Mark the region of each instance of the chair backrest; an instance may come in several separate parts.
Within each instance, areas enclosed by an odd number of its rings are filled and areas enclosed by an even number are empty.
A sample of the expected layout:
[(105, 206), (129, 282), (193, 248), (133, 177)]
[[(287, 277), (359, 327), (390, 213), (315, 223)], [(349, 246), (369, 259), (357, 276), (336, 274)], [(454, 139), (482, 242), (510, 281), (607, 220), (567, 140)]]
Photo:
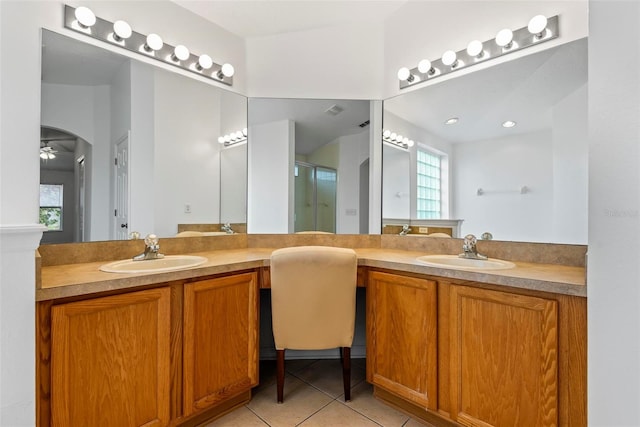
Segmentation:
[(301, 350), (352, 347), (355, 321), (357, 266), (357, 257), (353, 249), (315, 246), (302, 246), (275, 250), (270, 257), (272, 314), (273, 331), (276, 349), (294, 349)]

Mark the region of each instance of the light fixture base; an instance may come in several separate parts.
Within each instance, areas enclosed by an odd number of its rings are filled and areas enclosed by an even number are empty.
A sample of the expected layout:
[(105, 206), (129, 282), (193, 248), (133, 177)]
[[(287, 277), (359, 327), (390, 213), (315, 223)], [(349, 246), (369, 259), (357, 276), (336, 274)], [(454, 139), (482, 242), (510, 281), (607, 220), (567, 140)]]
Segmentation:
[(399, 88), (404, 89), (456, 71), (493, 58), (495, 58), (555, 39), (559, 36), (559, 21), (558, 14), (547, 19), (547, 25), (540, 38), (537, 34), (530, 33), (527, 25), (513, 32), (513, 39), (509, 48), (504, 48), (496, 44), (493, 38), (482, 43), (483, 48), (481, 57), (473, 56), (469, 55), (466, 48), (459, 51), (455, 52), (459, 65), (454, 67), (445, 65), (441, 58), (435, 60), (431, 62), (431, 68), (436, 72), (422, 73), (418, 67), (410, 69), (410, 75), (416, 77), (412, 80), (399, 80)]
[[(64, 27), (102, 41), (114, 46), (118, 46), (139, 54), (141, 53), (141, 46), (145, 46), (147, 36), (132, 30), (131, 36), (125, 39), (115, 40), (113, 36), (114, 30), (113, 23), (96, 16), (96, 23), (87, 28), (83, 28), (78, 25), (75, 15), (75, 8), (65, 4), (64, 17)], [(154, 55), (146, 54), (142, 55), (148, 58), (153, 58), (162, 62), (227, 85), (233, 86), (233, 76), (229, 77), (223, 75), (219, 76), (217, 72), (221, 69), (222, 64), (213, 63), (211, 68), (204, 70), (198, 70), (196, 66), (198, 63), (199, 56), (189, 52), (188, 59), (177, 62), (171, 59), (174, 52), (175, 46), (164, 43), (160, 49), (154, 52)]]

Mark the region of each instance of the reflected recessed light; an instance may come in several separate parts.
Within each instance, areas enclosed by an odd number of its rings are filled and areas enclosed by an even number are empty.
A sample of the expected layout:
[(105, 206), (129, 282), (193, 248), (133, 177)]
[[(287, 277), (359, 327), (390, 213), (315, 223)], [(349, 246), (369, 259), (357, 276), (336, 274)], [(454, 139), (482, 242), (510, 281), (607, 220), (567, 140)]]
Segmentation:
[(502, 123), (502, 125), (505, 128), (511, 128), (515, 126), (516, 126), (516, 122), (509, 120), (506, 121)]
[(445, 122), (446, 125), (450, 125), (455, 124), (459, 121), (458, 117), (454, 117), (447, 119)]

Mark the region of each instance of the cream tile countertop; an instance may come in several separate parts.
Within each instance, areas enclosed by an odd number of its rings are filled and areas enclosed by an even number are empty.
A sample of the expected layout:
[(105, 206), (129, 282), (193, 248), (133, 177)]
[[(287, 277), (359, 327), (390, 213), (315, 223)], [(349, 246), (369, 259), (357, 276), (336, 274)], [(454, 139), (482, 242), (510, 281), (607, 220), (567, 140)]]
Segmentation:
[[(44, 266), (40, 270), (40, 286), (36, 291), (36, 301), (42, 301), (147, 286), (177, 280), (183, 280), (218, 274), (236, 272), (268, 266), (272, 248), (243, 248), (235, 249), (214, 250), (185, 253), (185, 255), (199, 255), (209, 259), (205, 264), (192, 268), (159, 273), (108, 273), (98, 270), (106, 261)], [(504, 270), (482, 271), (431, 267), (420, 262), (416, 258), (435, 252), (372, 248), (356, 248), (360, 266), (386, 269), (390, 270), (441, 277), (463, 281), (468, 281), (562, 294), (586, 297), (585, 268), (580, 266), (573, 266), (515, 261), (515, 268)]]

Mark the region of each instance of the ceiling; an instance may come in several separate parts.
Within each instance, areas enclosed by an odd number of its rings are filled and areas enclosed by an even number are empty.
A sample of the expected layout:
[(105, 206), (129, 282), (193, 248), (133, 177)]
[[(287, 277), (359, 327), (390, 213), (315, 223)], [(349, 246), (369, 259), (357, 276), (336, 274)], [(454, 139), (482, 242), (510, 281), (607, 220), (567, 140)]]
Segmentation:
[(377, 1), (367, 0), (290, 0), (286, 1), (276, 0), (173, 0), (173, 2), (243, 38), (258, 37), (345, 25), (353, 25), (365, 23), (381, 23), (388, 17), (404, 5), (408, 0), (381, 0)]
[[(308, 155), (320, 147), (342, 136), (355, 134), (369, 130), (368, 126), (360, 127), (364, 122), (369, 120), (369, 100), (341, 100), (254, 98), (249, 99), (249, 120), (252, 126), (283, 120), (291, 120), (295, 122), (295, 150), (296, 154)], [(336, 105), (343, 110), (336, 115), (330, 114), (325, 111)]]

